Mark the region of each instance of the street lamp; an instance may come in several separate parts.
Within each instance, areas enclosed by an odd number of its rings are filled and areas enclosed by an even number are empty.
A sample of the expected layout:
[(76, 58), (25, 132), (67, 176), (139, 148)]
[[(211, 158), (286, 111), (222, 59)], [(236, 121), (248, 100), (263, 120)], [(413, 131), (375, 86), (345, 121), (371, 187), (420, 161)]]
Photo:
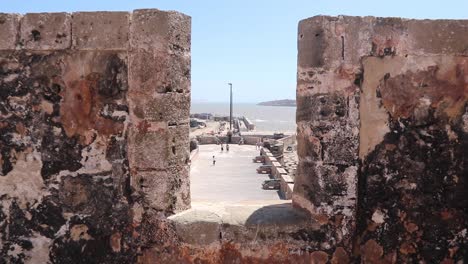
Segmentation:
[(232, 131), (232, 122), (233, 108), (233, 104), (232, 99), (233, 101), (232, 92), (232, 83), (228, 83), (228, 84), (230, 87), (230, 120), (229, 118), (230, 124), (230, 131)]

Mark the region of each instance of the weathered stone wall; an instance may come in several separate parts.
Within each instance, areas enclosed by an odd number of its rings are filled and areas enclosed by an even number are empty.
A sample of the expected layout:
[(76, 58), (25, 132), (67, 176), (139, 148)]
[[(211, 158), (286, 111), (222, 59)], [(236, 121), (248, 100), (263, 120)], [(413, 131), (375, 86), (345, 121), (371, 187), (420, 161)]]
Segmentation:
[(214, 211), (199, 209), (179, 213), (190, 207), (189, 180), (190, 18), (179, 13), (154, 10), (138, 10), (131, 12), (97, 12), (26, 14), (0, 14), (0, 263), (345, 263), (361, 261), (365, 263), (451, 263), (467, 259), (468, 194), (466, 157), (468, 125), (467, 99), (468, 95), (468, 21), (420, 21), (389, 18), (317, 17), (302, 21), (299, 26), (298, 87), (298, 146), (299, 164), (293, 198), (294, 206), (308, 210), (312, 218), (289, 205), (215, 206)]
[(396, 18), (352, 17), (326, 17), (320, 16), (301, 21), (299, 25), (297, 101), (298, 145), (299, 164), (293, 201), (296, 206), (306, 208), (320, 224), (325, 243), (320, 245), (320, 249), (330, 253), (337, 247), (343, 246), (355, 259), (368, 263), (451, 263), (467, 261), (468, 251), (468, 173), (466, 164), (468, 143), (468, 21), (454, 20), (408, 20)]
[(190, 97), (190, 18), (179, 13), (154, 10), (137, 10), (132, 13), (124, 12), (92, 12), (27, 14), (23, 16), (0, 13), (0, 263), (134, 263), (140, 250), (158, 243), (146, 224), (152, 222), (157, 230), (165, 216), (190, 207), (188, 171), (188, 124)]

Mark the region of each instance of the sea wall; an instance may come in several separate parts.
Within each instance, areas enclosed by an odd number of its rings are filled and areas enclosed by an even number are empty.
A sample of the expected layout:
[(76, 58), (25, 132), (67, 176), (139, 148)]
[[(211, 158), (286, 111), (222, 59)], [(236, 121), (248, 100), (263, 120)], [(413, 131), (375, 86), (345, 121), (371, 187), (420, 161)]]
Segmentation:
[(342, 247), (358, 261), (365, 263), (451, 263), (466, 260), (468, 238), (467, 233), (468, 177), (466, 159), (468, 124), (468, 20), (409, 20), (397, 18), (355, 17), (335, 17), (319, 16), (300, 21), (298, 36), (297, 113), (299, 162), (293, 200), (295, 206), (306, 209), (316, 221), (321, 223), (320, 249), (329, 254), (337, 247)]
[(190, 204), (188, 169), (188, 122), (190, 99), (190, 18), (179, 13), (154, 10), (136, 10), (132, 12), (92, 12), (24, 14), (0, 14), (0, 258), (2, 263), (134, 263), (142, 250), (160, 243), (161, 239), (155, 240), (154, 230), (161, 230), (166, 215), (188, 208)]

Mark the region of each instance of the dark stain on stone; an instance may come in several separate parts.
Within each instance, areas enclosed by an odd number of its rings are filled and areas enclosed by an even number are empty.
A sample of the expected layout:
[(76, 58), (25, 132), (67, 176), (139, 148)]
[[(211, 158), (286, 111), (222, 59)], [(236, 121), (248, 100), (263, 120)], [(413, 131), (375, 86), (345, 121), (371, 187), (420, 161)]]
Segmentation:
[[(362, 242), (372, 238), (381, 245), (387, 254), (392, 250), (399, 250), (398, 262), (405, 263), (422, 261), (441, 262), (447, 257), (456, 261), (461, 260), (468, 254), (466, 248), (468, 237), (462, 233), (468, 227), (468, 173), (466, 163), (467, 136), (460, 120), (450, 123), (445, 117), (436, 115), (436, 111), (432, 111), (425, 117), (427, 125), (419, 126), (413, 118), (394, 120), (390, 119), (390, 130), (395, 132), (388, 133), (384, 139), (364, 161), (359, 181), (360, 193), (358, 229), (363, 238)], [(377, 209), (386, 214), (385, 223), (369, 229), (372, 224), (372, 216)], [(461, 142), (448, 136), (447, 126), (451, 129)], [(448, 252), (455, 247), (459, 248), (454, 256), (450, 257)], [(410, 107), (404, 107), (405, 111), (409, 111)], [(401, 110), (399, 113), (408, 113)], [(397, 146), (391, 148), (386, 146)]]
[(297, 105), (302, 107), (297, 109), (296, 118), (297, 122), (304, 121), (336, 120), (337, 120), (345, 116), (347, 112), (347, 101), (346, 97), (337, 93), (330, 94), (316, 94), (309, 96), (301, 96), (297, 98)]
[(106, 98), (113, 98), (119, 95), (121, 91), (125, 91), (128, 89), (126, 80), (127, 74), (127, 70), (126, 65), (123, 60), (118, 57), (118, 56), (108, 56), (104, 72), (102, 76), (100, 76), (99, 82), (98, 93), (102, 96)]
[[(119, 59), (118, 55), (113, 52), (97, 52), (91, 51), (75, 53), (66, 51), (46, 52), (28, 52), (24, 51), (6, 52), (1, 51), (0, 56), (0, 113), (7, 118), (0, 120), (0, 175), (5, 176), (14, 169), (18, 154), (34, 151), (40, 154), (42, 163), (41, 174), (48, 193), (38, 204), (26, 204), (26, 209), (19, 207), (16, 201), (7, 194), (0, 194), (0, 234), (2, 242), (0, 258), (10, 263), (23, 263), (26, 259), (27, 252), (33, 249), (34, 242), (29, 238), (38, 235), (52, 239), (53, 245), (49, 255), (52, 263), (135, 263), (135, 242), (131, 236), (133, 228), (131, 222), (129, 203), (132, 203), (126, 148), (126, 136), (122, 132), (124, 122), (128, 113), (126, 102), (127, 78), (125, 61)], [(112, 165), (112, 171), (98, 172), (91, 174), (79, 174), (73, 173), (82, 168), (82, 151), (100, 135), (106, 143), (106, 158)], [(70, 228), (78, 224), (87, 225), (87, 233), (94, 239), (86, 240), (86, 235), (76, 240), (70, 239)], [(120, 230), (123, 248), (118, 254), (109, 246), (109, 239), (115, 230)], [(73, 68), (76, 58), (83, 60), (93, 68), (91, 73), (79, 76)], [(8, 251), (15, 245), (20, 246), (20, 252), (15, 257)], [(68, 125), (78, 125), (82, 126), (73, 132), (80, 132), (67, 134)], [(57, 175), (65, 170), (73, 176), (62, 176), (59, 181)], [(80, 91), (80, 84), (88, 86)], [(58, 235), (63, 231), (65, 235)]]
[(41, 39), (41, 35), (40, 31), (36, 30), (32, 30), (31, 32), (31, 36), (33, 41), (39, 41)]
[(32, 213), (32, 222), (35, 227), (34, 229), (39, 231), (41, 235), (45, 236), (51, 239), (54, 239), (56, 234), (59, 230), (66, 222), (62, 215), (62, 209), (60, 206), (60, 202), (55, 196), (50, 196), (45, 198), (43, 202), (37, 206), (37, 207)]

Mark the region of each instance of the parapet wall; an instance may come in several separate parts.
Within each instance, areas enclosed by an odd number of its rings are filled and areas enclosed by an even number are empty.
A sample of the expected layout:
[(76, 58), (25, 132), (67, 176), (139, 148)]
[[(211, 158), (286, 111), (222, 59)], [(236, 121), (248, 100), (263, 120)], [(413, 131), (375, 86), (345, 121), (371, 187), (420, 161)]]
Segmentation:
[(190, 18), (179, 13), (154, 10), (136, 10), (132, 12), (93, 12), (25, 14), (0, 14), (0, 258), (7, 263), (131, 263), (136, 261), (138, 252), (155, 244), (154, 231), (166, 215), (188, 208), (190, 204), (188, 168), (189, 153), (190, 57)]
[(299, 26), (297, 109), (299, 165), (293, 195), (293, 204), (308, 211), (312, 219), (287, 205), (272, 205), (250, 209), (247, 219), (237, 217), (244, 209), (226, 207), (219, 215), (197, 210), (205, 222), (183, 220), (185, 211), (174, 216), (176, 223), (166, 217), (190, 207), (189, 178), (190, 18), (179, 13), (154, 10), (136, 10), (132, 12), (94, 12), (27, 14), (0, 14), (0, 254), (2, 263), (355, 263), (451, 263), (467, 260), (468, 193), (466, 157), (468, 125), (467, 93), (468, 67), (468, 21), (420, 21), (391, 18), (317, 17), (302, 21)]
[(468, 179), (466, 159), (468, 124), (468, 20), (409, 20), (397, 18), (349, 17), (330, 17), (320, 16), (300, 21), (298, 36), (297, 114), (299, 163), (293, 199), (294, 205), (306, 209), (320, 223), (323, 241), (319, 248), (330, 255), (334, 249), (343, 248), (357, 260), (367, 263), (449, 263), (466, 260), (467, 231)]

